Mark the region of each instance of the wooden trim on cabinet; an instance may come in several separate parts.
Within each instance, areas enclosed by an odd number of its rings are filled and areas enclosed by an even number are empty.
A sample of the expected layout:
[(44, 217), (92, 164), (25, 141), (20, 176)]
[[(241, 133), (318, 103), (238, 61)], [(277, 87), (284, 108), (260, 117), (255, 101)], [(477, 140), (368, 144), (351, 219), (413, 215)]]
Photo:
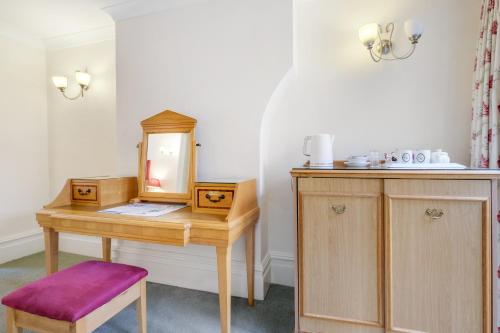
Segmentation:
[(320, 319), (333, 321), (341, 323), (344, 323), (360, 325), (376, 327), (383, 327), (383, 323), (382, 323), (378, 321), (366, 321), (362, 320), (345, 318), (332, 316), (317, 315), (308, 313), (302, 313), (301, 315), (302, 317)]
[(377, 193), (355, 193), (335, 192), (317, 192), (307, 191), (303, 191), (299, 193), (302, 195), (318, 196), (339, 197), (350, 197), (367, 198), (371, 198), (378, 197), (381, 195)]
[(298, 235), (297, 239), (298, 243), (298, 263), (299, 268), (298, 271), (299, 283), (298, 281), (299, 289), (299, 305), (298, 303), (299, 311), (299, 317), (304, 315), (303, 308), (303, 291), (302, 289), (304, 277), (303, 270), (304, 265), (303, 264), (303, 213), (304, 209), (303, 204), (303, 195), (299, 190), (297, 194), (298, 198), (298, 207), (299, 205), (298, 214)]
[(384, 206), (385, 208), (383, 225), (384, 223), (385, 247), (385, 254), (384, 259), (385, 265), (385, 314), (386, 318), (385, 323), (387, 330), (393, 330), (392, 301), (392, 295), (391, 288), (393, 276), (391, 266), (391, 262), (392, 246), (391, 242), (392, 236), (392, 231), (390, 221), (392, 220), (392, 216), (391, 201), (388, 195), (384, 193)]
[(390, 195), (390, 194), (386, 196), (391, 199), (408, 200), (424, 200), (447, 201), (461, 201), (476, 202), (480, 202), (489, 201), (489, 197), (480, 197), (476, 196), (472, 197), (460, 196), (443, 196), (421, 195)]
[(415, 169), (411, 170), (399, 169), (352, 169), (336, 166), (335, 169), (326, 170), (324, 169), (317, 169), (295, 168), (290, 172), (292, 176), (296, 177), (311, 178), (309, 177), (320, 178), (346, 178), (353, 179), (357, 178), (366, 179), (434, 179), (443, 180), (447, 179), (464, 180), (476, 180), (480, 179), (487, 180), (496, 179), (500, 178), (500, 169), (490, 170), (492, 169), (471, 169), (457, 170), (445, 169), (441, 170)]
[[(499, 212), (498, 199), (498, 179), (491, 179), (491, 201), (490, 205), (491, 209), (490, 217), (491, 225), (491, 244), (490, 253), (492, 254), (491, 261), (491, 271), (489, 275), (491, 280), (491, 291), (490, 296), (498, 290), (498, 280), (496, 271), (498, 263), (499, 255), (497, 248), (493, 246), (494, 238), (498, 235), (499, 227), (499, 223), (495, 223), (494, 221), (498, 222), (496, 217)], [(494, 302), (491, 298), (491, 320), (492, 324), (498, 322), (498, 302)]]
[(292, 176), (291, 183), (291, 187), (293, 195), (295, 228), (294, 229), (295, 234), (293, 238), (297, 241), (294, 247), (295, 256), (294, 279), (294, 299), (295, 303), (294, 320), (295, 324), (294, 333), (300, 333), (299, 311), (297, 311), (299, 304), (299, 287), (298, 283), (299, 279), (299, 263), (298, 261), (300, 256), (298, 246), (298, 234), (299, 236), (298, 227), (299, 229), (298, 220), (298, 178)]
[(492, 332), (492, 322), (491, 309), (492, 297), (491, 299), (492, 291), (492, 283), (491, 272), (492, 268), (491, 241), (491, 224), (490, 205), (490, 201), (488, 200), (482, 204), (483, 212), (483, 246), (482, 250), (483, 254), (483, 332)]
[(378, 282), (378, 303), (379, 307), (378, 310), (379, 322), (381, 325), (381, 327), (385, 327), (385, 295), (385, 263), (384, 248), (385, 244), (384, 229), (385, 229), (384, 222), (385, 210), (383, 197), (383, 193), (380, 193), (377, 199), (378, 203), (378, 222), (378, 239), (377, 246), (378, 256), (377, 260), (378, 274), (379, 281)]

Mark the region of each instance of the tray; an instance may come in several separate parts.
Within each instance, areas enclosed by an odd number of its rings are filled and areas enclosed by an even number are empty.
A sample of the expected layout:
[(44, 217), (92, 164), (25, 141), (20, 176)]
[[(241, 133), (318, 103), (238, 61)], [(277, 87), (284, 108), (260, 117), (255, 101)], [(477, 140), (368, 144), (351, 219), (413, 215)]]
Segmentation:
[(465, 169), (468, 168), (464, 165), (456, 163), (409, 163), (390, 163), (385, 166), (386, 168), (391, 169)]

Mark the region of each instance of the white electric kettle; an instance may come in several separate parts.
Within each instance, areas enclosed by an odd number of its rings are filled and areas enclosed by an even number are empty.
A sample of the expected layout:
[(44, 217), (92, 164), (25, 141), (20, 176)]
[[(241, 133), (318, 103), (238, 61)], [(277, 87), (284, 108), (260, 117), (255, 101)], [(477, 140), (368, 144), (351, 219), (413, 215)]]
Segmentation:
[[(303, 154), (310, 157), (310, 167), (315, 168), (329, 168), (333, 167), (333, 151), (334, 135), (326, 134), (319, 134), (311, 136), (306, 136), (304, 139)], [(310, 145), (308, 144), (310, 141)]]

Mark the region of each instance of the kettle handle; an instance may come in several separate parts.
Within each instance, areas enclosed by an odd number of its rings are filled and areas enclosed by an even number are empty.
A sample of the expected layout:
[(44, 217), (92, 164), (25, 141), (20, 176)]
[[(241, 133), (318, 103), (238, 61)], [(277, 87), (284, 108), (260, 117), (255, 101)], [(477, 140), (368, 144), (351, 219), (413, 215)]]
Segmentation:
[(308, 151), (307, 149), (308, 145), (306, 144), (312, 140), (312, 136), (306, 136), (304, 139), (303, 150), (303, 154), (306, 156), (311, 156), (310, 153), (308, 155), (307, 151)]

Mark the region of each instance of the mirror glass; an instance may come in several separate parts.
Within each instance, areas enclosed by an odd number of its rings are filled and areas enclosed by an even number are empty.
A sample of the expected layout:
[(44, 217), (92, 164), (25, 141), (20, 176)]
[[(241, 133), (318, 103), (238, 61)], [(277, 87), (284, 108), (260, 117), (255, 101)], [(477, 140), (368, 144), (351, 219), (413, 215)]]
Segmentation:
[(147, 144), (147, 148), (145, 178), (145, 192), (174, 193), (187, 193), (189, 184), (190, 150), (191, 145), (190, 138), (190, 133), (157, 133), (148, 135)]

